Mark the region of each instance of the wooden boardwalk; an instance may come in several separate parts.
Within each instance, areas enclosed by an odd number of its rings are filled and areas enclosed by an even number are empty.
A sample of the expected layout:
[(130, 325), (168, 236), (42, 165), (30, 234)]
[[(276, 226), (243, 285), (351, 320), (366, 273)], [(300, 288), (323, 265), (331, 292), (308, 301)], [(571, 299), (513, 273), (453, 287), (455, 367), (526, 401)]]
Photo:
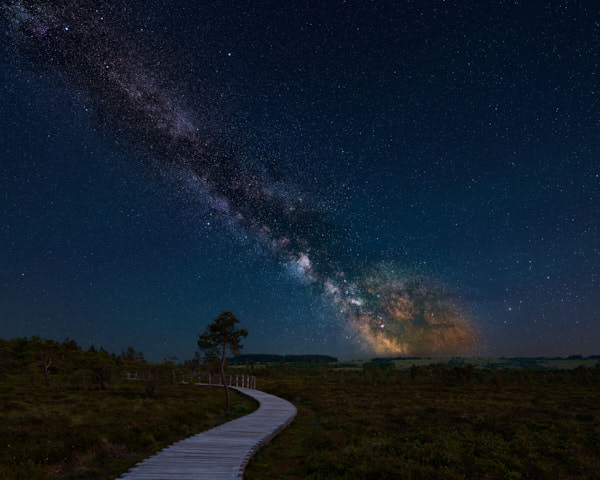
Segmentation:
[(138, 464), (119, 479), (126, 480), (223, 480), (242, 479), (244, 470), (248, 462), (258, 450), (292, 422), (296, 414), (296, 407), (289, 402), (273, 395), (257, 390), (239, 387), (229, 387), (257, 400), (260, 404), (258, 409), (247, 415), (173, 444)]

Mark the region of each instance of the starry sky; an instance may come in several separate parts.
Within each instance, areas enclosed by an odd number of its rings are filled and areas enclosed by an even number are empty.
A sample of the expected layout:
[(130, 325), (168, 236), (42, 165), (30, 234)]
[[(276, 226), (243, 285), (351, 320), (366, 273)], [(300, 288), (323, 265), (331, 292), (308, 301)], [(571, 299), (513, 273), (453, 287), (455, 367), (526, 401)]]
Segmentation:
[(117, 353), (131, 344), (152, 360), (192, 357), (198, 333), (223, 310), (232, 310), (249, 331), (245, 353), (321, 353), (346, 358), (392, 355), (558, 356), (599, 353), (600, 337), (600, 6), (591, 1), (343, 1), (123, 1), (3, 0), (1, 4), (0, 106), (0, 337), (39, 336), (101, 346)]

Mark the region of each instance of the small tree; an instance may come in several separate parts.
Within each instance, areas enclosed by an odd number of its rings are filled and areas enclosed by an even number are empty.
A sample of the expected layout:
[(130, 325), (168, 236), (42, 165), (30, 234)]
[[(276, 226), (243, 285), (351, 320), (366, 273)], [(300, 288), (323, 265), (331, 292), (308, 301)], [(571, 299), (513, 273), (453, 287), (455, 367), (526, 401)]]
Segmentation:
[(225, 389), (226, 401), (226, 412), (230, 413), (230, 395), (225, 375), (226, 353), (228, 348), (233, 355), (237, 355), (242, 348), (241, 337), (247, 337), (248, 333), (246, 329), (236, 329), (236, 325), (239, 321), (232, 312), (224, 311), (210, 324), (206, 328), (205, 332), (199, 335), (198, 346), (204, 353), (204, 358), (207, 363), (218, 363), (222, 383)]

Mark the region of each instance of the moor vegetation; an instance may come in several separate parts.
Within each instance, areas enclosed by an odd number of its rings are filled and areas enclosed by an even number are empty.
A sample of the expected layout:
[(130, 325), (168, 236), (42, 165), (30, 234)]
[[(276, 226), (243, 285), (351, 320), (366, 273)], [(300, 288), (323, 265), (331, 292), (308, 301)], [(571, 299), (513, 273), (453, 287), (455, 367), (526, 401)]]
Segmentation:
[(287, 399), (297, 405), (298, 413), (295, 421), (266, 448), (260, 451), (248, 467), (244, 478), (248, 480), (271, 479), (357, 479), (365, 480), (404, 479), (499, 479), (598, 479), (600, 470), (600, 367), (545, 371), (475, 369), (472, 365), (450, 367), (441, 364), (422, 366), (401, 370), (371, 362), (359, 370), (319, 368), (292, 369), (288, 366), (256, 370), (259, 388)]
[[(230, 365), (228, 373), (250, 373), (257, 376), (257, 388), (286, 398), (297, 406), (299, 412), (294, 422), (251, 460), (244, 478), (251, 480), (274, 479), (410, 479), (553, 479), (598, 479), (600, 470), (600, 365), (597, 359), (547, 359), (502, 359), (492, 362), (479, 360), (479, 369), (459, 358), (436, 364), (430, 359), (376, 359), (367, 363), (326, 363), (320, 358), (292, 358), (295, 362), (254, 365), (250, 356), (244, 365)], [(255, 402), (232, 394), (232, 413), (225, 416), (225, 400), (221, 391), (182, 383), (198, 365), (199, 357), (181, 366), (169, 360), (157, 365), (145, 362), (142, 354), (130, 348), (118, 355), (93, 348), (83, 351), (73, 340), (61, 343), (37, 338), (0, 341), (0, 478), (10, 480), (65, 479), (113, 479), (137, 462), (168, 444), (255, 409)], [(562, 369), (561, 364), (573, 365), (584, 360), (587, 366)]]
[(171, 443), (252, 411), (257, 405), (253, 400), (232, 393), (232, 414), (225, 415), (225, 402), (222, 392), (213, 388), (201, 388), (194, 385), (181, 383), (181, 373), (191, 369), (174, 365), (172, 361), (156, 365), (147, 364), (140, 353), (131, 348), (119, 355), (109, 354), (101, 349), (82, 350), (73, 340), (60, 343), (35, 338), (27, 339), (0, 340), (0, 479), (5, 480), (71, 479), (114, 479), (139, 461)]

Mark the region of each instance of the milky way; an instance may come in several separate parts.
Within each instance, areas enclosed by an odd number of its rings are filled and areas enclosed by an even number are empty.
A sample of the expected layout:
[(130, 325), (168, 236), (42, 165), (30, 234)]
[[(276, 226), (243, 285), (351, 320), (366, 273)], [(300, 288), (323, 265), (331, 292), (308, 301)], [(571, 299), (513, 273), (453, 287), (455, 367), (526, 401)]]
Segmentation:
[(289, 274), (314, 287), (342, 320), (347, 331), (368, 350), (380, 354), (450, 354), (470, 351), (478, 345), (477, 334), (461, 308), (449, 293), (432, 281), (389, 265), (362, 265), (346, 252), (351, 240), (345, 229), (329, 219), (327, 209), (308, 199), (291, 184), (277, 177), (272, 169), (251, 158), (236, 141), (220, 131), (199, 112), (187, 106), (181, 93), (186, 85), (171, 89), (156, 52), (137, 43), (120, 14), (109, 4), (89, 2), (12, 1), (2, 7), (13, 47), (39, 67), (50, 69), (65, 79), (66, 83), (84, 91), (103, 132), (117, 139), (156, 169), (173, 177), (187, 194), (198, 198), (212, 214), (216, 214), (237, 234), (247, 235), (281, 264)]

